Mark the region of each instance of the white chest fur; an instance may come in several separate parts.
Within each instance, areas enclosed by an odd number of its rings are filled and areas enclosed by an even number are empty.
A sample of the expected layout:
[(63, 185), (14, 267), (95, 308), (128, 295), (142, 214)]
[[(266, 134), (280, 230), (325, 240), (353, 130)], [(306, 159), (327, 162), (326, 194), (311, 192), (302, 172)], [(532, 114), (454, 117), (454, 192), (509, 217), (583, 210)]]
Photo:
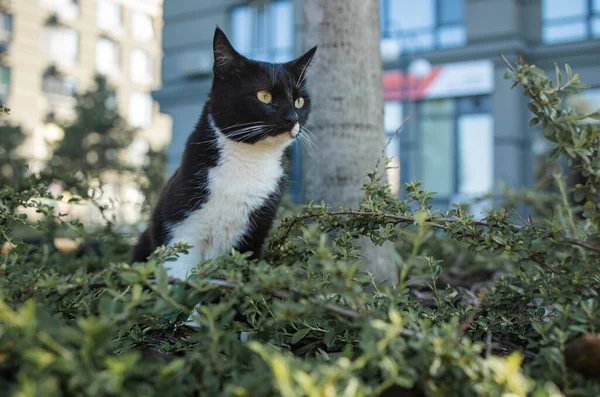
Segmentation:
[(253, 211), (261, 207), (272, 193), (276, 190), (279, 181), (283, 174), (281, 159), (284, 149), (292, 140), (288, 135), (251, 145), (232, 141), (226, 138), (214, 127), (218, 137), (217, 142), (220, 149), (220, 158), (216, 167), (210, 169), (208, 176), (209, 197), (202, 207), (190, 214), (181, 222), (170, 228), (171, 236), (170, 243), (185, 242), (192, 247), (187, 255), (180, 256), (177, 261), (165, 264), (171, 277), (183, 279), (190, 275), (190, 270), (197, 266), (202, 260), (213, 259), (227, 254), (243, 237), (250, 226), (250, 217)]

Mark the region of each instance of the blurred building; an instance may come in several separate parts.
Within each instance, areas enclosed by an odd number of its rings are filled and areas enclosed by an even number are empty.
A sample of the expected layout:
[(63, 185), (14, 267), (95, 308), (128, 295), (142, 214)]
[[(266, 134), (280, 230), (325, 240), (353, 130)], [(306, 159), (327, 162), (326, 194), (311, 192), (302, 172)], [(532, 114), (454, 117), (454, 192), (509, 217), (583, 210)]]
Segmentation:
[[(510, 88), (510, 83), (503, 78), (506, 66), (497, 54), (502, 53), (513, 62), (521, 54), (529, 64), (535, 64), (553, 73), (555, 61), (562, 67), (567, 63), (580, 74), (583, 81), (595, 87), (585, 93), (592, 106), (600, 107), (600, 0), (380, 0), (381, 22), (381, 52), (384, 71), (385, 130), (389, 137), (400, 124), (405, 115), (412, 117), (388, 150), (401, 167), (392, 177), (391, 186), (418, 178), (428, 190), (438, 192), (436, 204), (443, 207), (452, 202), (463, 201), (495, 189), (502, 182), (511, 187), (532, 186), (535, 156), (543, 146), (535, 139), (539, 134), (527, 126), (528, 114), (522, 90)], [(239, 0), (168, 0), (164, 6), (164, 33), (163, 88), (154, 94), (163, 111), (173, 116), (173, 138), (169, 152), (169, 171), (173, 171), (177, 165), (187, 137), (196, 122), (209, 90), (212, 64), (211, 43), (215, 25), (222, 27), (242, 53), (253, 58), (274, 61), (288, 60), (302, 52), (302, 0), (245, 1)], [(300, 193), (298, 162), (294, 167), (295, 194)]]
[(160, 112), (151, 95), (151, 91), (160, 87), (162, 24), (162, 0), (11, 0), (0, 18), (0, 45), (3, 57), (0, 67), (0, 100), (11, 109), (10, 119), (23, 127), (30, 139), (24, 147), (27, 156), (35, 160), (44, 160), (48, 155), (46, 140), (56, 139), (56, 129), (46, 121), (51, 113), (56, 119), (67, 120), (73, 116), (74, 92), (90, 89), (96, 73), (105, 74), (117, 92), (117, 103), (122, 114), (126, 115), (130, 124), (141, 129), (142, 135), (156, 145), (165, 144), (170, 138), (170, 118)]
[[(11, 110), (9, 119), (22, 126), (28, 138), (22, 149), (34, 170), (43, 167), (51, 152), (47, 143), (61, 138), (61, 132), (51, 119), (66, 121), (74, 115), (74, 93), (84, 91), (92, 87), (96, 73), (104, 74), (117, 92), (116, 102), (121, 114), (127, 117), (129, 124), (140, 129), (139, 138), (135, 141), (127, 155), (133, 162), (142, 161), (148, 147), (158, 148), (166, 146), (170, 142), (171, 130), (170, 116), (160, 113), (158, 105), (151, 96), (151, 91), (159, 88), (162, 53), (162, 0), (8, 0), (0, 17), (0, 47), (2, 54), (0, 69), (0, 100)], [(130, 203), (140, 202), (140, 193), (131, 185), (115, 181), (108, 184), (106, 195), (121, 200), (119, 220), (129, 223), (138, 220), (140, 210)]]

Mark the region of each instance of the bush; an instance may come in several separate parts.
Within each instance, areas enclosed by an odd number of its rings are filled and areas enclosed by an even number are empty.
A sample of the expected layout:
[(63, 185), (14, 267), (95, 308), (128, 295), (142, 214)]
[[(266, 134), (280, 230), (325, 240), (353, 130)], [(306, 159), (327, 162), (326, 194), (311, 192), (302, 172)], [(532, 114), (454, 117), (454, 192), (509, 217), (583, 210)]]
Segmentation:
[[(148, 263), (127, 263), (129, 245), (110, 225), (96, 232), (87, 231), (76, 221), (67, 222), (53, 208), (64, 197), (53, 197), (47, 189), (55, 173), (35, 175), (19, 191), (7, 185), (0, 193), (0, 242), (5, 244), (0, 271), (0, 388), (10, 395), (29, 396), (79, 395), (150, 396), (213, 395), (236, 396), (562, 396), (600, 396), (598, 287), (600, 283), (599, 201), (600, 165), (598, 124), (581, 124), (583, 116), (561, 106), (564, 95), (584, 87), (567, 66), (568, 81), (563, 85), (559, 73), (556, 86), (537, 67), (521, 64), (510, 66), (507, 76), (531, 98), (532, 124), (541, 123), (546, 138), (554, 144), (553, 156), (564, 156), (588, 179), (575, 187), (574, 197), (581, 203), (583, 218), (576, 217), (561, 175), (555, 176), (562, 193), (548, 200), (556, 210), (547, 217), (525, 216), (501, 208), (478, 220), (458, 205), (445, 213), (430, 210), (432, 195), (415, 182), (406, 183), (403, 199), (393, 198), (378, 169), (370, 173), (359, 207), (333, 210), (324, 203), (304, 207), (300, 213), (282, 220), (270, 240), (265, 260), (253, 263), (241, 252), (201, 264), (186, 283), (169, 279), (162, 264), (187, 251), (185, 245), (158, 248)], [(361, 258), (354, 244), (358, 236), (369, 236), (377, 245), (389, 240), (397, 244), (398, 279), (380, 285), (361, 270)], [(57, 247), (50, 233), (41, 243), (30, 244), (14, 239), (12, 229), (21, 224), (44, 230), (49, 222), (77, 231), (83, 242), (75, 251)], [(68, 176), (73, 202), (95, 201), (83, 175)], [(192, 331), (183, 324), (198, 301), (202, 303), (196, 317), (201, 329)], [(41, 213), (44, 220), (32, 224), (23, 210), (29, 208)], [(240, 340), (240, 331), (248, 332), (249, 341)]]

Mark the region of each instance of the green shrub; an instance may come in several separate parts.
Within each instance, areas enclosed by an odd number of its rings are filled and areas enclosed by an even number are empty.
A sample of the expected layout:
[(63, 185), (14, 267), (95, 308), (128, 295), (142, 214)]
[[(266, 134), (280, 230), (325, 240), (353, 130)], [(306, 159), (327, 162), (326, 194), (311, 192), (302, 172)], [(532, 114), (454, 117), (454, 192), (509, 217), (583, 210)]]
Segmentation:
[[(583, 206), (585, 219), (575, 217), (561, 176), (555, 176), (562, 193), (550, 201), (556, 210), (545, 217), (529, 217), (504, 209), (492, 211), (479, 221), (458, 205), (445, 213), (430, 210), (432, 193), (423, 190), (418, 182), (407, 183), (402, 199), (393, 198), (377, 170), (371, 173), (364, 187), (364, 198), (356, 208), (330, 209), (325, 203), (305, 206), (299, 213), (282, 220), (270, 239), (265, 261), (251, 262), (239, 253), (201, 264), (187, 283), (169, 279), (162, 264), (187, 251), (184, 245), (158, 249), (147, 263), (127, 264), (128, 242), (108, 224), (101, 231), (87, 232), (78, 221), (66, 221), (53, 208), (63, 197), (52, 197), (46, 187), (57, 178), (72, 191), (71, 202), (94, 202), (85, 175), (46, 173), (30, 177), (19, 190), (6, 185), (0, 193), (0, 243), (5, 244), (0, 271), (0, 389), (8, 395), (27, 396), (83, 395), (146, 396), (379, 396), (600, 396), (598, 357), (593, 355), (600, 322), (598, 291), (600, 283), (599, 199), (600, 165), (598, 124), (580, 124), (582, 116), (562, 107), (562, 96), (583, 87), (567, 66), (568, 82), (554, 85), (539, 68), (515, 64), (507, 74), (531, 98), (532, 124), (542, 123), (545, 137), (555, 145), (553, 156), (565, 156), (587, 177), (586, 184), (576, 186), (575, 197)], [(377, 285), (369, 274), (361, 272), (361, 259), (354, 243), (358, 236), (369, 236), (377, 245), (389, 240), (397, 244), (398, 279)], [(78, 250), (65, 253), (53, 246), (52, 234), (62, 226), (76, 231), (85, 241)], [(13, 231), (19, 224), (45, 230), (51, 221), (56, 225), (38, 245), (15, 240)], [(203, 303), (196, 317), (201, 329), (191, 332), (182, 324), (197, 302)], [(37, 210), (42, 220), (32, 223), (23, 209)], [(249, 332), (249, 341), (240, 341), (240, 331)]]

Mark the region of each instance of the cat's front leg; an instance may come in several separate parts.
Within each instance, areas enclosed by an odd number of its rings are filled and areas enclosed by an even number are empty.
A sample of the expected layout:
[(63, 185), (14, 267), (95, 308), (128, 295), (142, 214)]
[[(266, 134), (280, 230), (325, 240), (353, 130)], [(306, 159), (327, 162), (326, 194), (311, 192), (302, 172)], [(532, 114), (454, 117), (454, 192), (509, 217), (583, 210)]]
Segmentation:
[[(192, 245), (190, 242), (182, 241), (191, 246), (187, 254), (181, 254), (175, 261), (171, 262), (165, 263), (165, 267), (167, 271), (169, 278), (173, 278), (179, 280), (187, 280), (188, 277), (192, 275), (192, 270), (197, 267), (202, 260), (202, 256), (200, 244)], [(187, 325), (191, 327), (197, 328), (201, 327), (199, 323), (193, 320), (194, 313), (198, 310), (201, 305), (199, 303), (195, 308), (192, 314), (185, 323)]]
[(202, 260), (201, 250), (198, 244), (193, 244), (187, 241), (180, 241), (191, 246), (187, 254), (180, 254), (176, 261), (165, 263), (165, 267), (170, 278), (174, 278), (180, 280), (185, 280), (192, 274), (192, 270), (197, 267)]
[[(179, 256), (176, 261), (165, 264), (169, 277), (181, 280), (185, 280), (192, 274), (192, 270), (198, 266), (198, 265), (203, 259), (201, 244), (196, 245), (198, 246), (193, 246), (188, 250), (188, 254)], [(200, 328), (201, 325), (193, 319), (195, 315), (198, 315), (201, 305), (199, 302), (184, 324), (190, 327), (196, 328)], [(248, 332), (240, 331), (240, 340), (245, 343), (248, 340), (249, 336)], [(186, 244), (190, 245), (192, 244), (188, 243)]]

